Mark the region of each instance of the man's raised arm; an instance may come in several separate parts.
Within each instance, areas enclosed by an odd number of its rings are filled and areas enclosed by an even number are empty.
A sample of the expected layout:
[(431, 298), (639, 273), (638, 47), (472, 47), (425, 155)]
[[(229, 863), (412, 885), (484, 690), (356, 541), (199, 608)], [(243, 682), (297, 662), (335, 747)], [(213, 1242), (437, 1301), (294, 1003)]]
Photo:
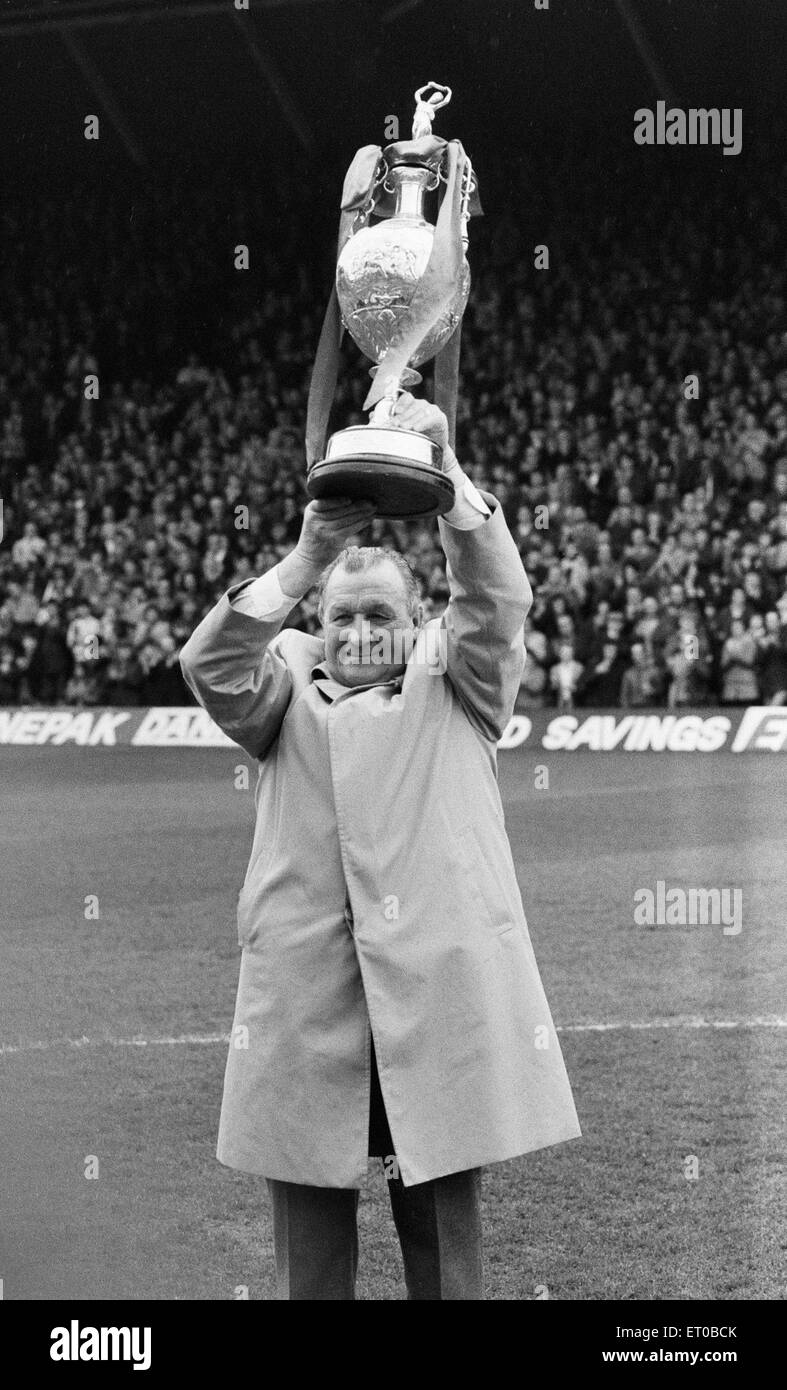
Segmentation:
[(518, 551), (498, 502), (489, 494), (481, 494), (466, 477), (448, 445), (447, 423), (441, 411), (429, 403), (402, 395), (394, 413), (400, 425), (423, 432), (443, 446), (446, 474), (454, 482), (456, 501), (454, 508), (439, 520), (439, 533), (446, 557), (450, 600), (442, 619), (446, 638), (446, 672), (471, 722), (485, 738), (497, 742), (501, 737), (512, 714), (525, 662), (523, 626), (532, 601), (532, 592)]
[(312, 502), (306, 507), (301, 535), (295, 549), (267, 574), (229, 590), (204, 617), (179, 654), (183, 676), (194, 695), (223, 731), (254, 757), (262, 758), (278, 734), (293, 692), (291, 676), (276, 639), (289, 612), (317, 582), (323, 569), (340, 552), (348, 537), (362, 529), (373, 518), (373, 505), (335, 499)]

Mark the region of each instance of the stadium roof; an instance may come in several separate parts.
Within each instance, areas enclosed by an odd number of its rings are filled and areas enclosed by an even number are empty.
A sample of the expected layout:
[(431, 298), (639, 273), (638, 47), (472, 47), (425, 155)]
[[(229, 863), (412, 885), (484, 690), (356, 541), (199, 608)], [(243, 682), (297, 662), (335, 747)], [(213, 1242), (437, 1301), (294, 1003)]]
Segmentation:
[(685, 106), (736, 106), (781, 109), (782, 55), (787, 49), (787, 6), (764, 0), (550, 0), (549, 10), (536, 10), (534, 0), (248, 0), (249, 10), (240, 10), (229, 0), (7, 0), (0, 11), (0, 111), (3, 166), (30, 180), (84, 161), (82, 123), (87, 112), (103, 113), (106, 136), (102, 156), (144, 167), (165, 158), (232, 162), (238, 154), (275, 165), (299, 156), (307, 164), (382, 137), (382, 123), (389, 112), (410, 120), (413, 88), (431, 77), (451, 83), (455, 93), (449, 133), (459, 133), (469, 147), (491, 139), (495, 126), (509, 140), (523, 137), (549, 141), (550, 133), (583, 126), (663, 99)]

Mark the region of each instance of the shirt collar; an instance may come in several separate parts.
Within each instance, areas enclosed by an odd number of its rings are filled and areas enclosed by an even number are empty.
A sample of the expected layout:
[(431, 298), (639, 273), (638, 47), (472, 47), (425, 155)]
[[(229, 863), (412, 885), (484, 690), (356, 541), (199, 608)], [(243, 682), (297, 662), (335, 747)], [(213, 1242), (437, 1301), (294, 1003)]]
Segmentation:
[(312, 670), (311, 674), (312, 682), (331, 700), (337, 699), (349, 694), (378, 687), (382, 688), (389, 687), (400, 689), (404, 678), (404, 672), (392, 680), (381, 682), (371, 682), (356, 686), (348, 686), (338, 681), (329, 674), (327, 667), (324, 663), (318, 663)]

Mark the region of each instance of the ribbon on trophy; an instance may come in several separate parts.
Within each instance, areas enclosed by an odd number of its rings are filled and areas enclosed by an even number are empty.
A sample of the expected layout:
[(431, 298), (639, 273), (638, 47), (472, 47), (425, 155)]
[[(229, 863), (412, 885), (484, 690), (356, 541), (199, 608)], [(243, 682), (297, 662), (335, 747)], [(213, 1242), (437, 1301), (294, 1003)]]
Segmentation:
[[(334, 283), (323, 323), (314, 364), (307, 403), (306, 446), (307, 461), (309, 466), (322, 457), (338, 376), (341, 340), (344, 332), (336, 290)], [(369, 145), (358, 150), (346, 174), (343, 187), (337, 249), (337, 259), (352, 233), (355, 219), (365, 207), (373, 202), (374, 188), (382, 153), (381, 146)]]

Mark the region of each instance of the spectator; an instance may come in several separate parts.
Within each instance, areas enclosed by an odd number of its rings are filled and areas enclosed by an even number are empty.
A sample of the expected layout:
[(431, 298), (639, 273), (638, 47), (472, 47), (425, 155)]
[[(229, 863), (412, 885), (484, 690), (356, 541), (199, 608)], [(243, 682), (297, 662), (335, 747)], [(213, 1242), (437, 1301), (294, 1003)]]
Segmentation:
[(699, 626), (696, 615), (683, 611), (679, 618), (678, 629), (666, 644), (664, 655), (665, 664), (671, 675), (667, 693), (667, 703), (670, 708), (700, 704), (706, 699), (710, 672), (710, 654), (707, 641)]
[(625, 708), (635, 708), (652, 705), (659, 703), (663, 685), (662, 674), (656, 662), (644, 643), (634, 642), (631, 648), (631, 663), (624, 672), (621, 683), (620, 694), (620, 705)]
[(516, 706), (517, 710), (524, 710), (543, 707), (547, 703), (548, 691), (548, 681), (547, 668), (549, 644), (545, 635), (534, 627), (529, 616), (525, 624), (525, 644), (527, 655)]
[(787, 703), (787, 626), (780, 622), (778, 612), (771, 610), (765, 614), (763, 634), (758, 641), (758, 668), (761, 699), (767, 704), (780, 705)]
[(79, 707), (94, 706), (100, 703), (100, 683), (99, 672), (94, 662), (88, 661), (75, 661), (72, 673), (66, 685), (66, 701)]
[(79, 603), (74, 611), (74, 615), (67, 628), (66, 641), (74, 662), (78, 664), (90, 659), (95, 659), (99, 656), (100, 621), (89, 609), (87, 603)]
[(0, 648), (0, 705), (10, 705), (18, 702), (19, 694), (19, 672), (17, 664), (17, 658), (13, 648), (9, 643), (1, 643)]
[(558, 710), (570, 710), (574, 708), (574, 697), (584, 668), (574, 657), (573, 648), (567, 644), (560, 647), (557, 662), (550, 670), (550, 682), (556, 693)]
[(724, 704), (736, 704), (757, 703), (759, 696), (756, 667), (758, 654), (756, 641), (752, 634), (746, 631), (741, 618), (733, 618), (730, 633), (724, 644), (721, 656), (723, 679), (721, 698)]
[(134, 706), (142, 703), (142, 692), (146, 674), (139, 659), (128, 642), (121, 642), (107, 665), (103, 697), (106, 704), (120, 706)]
[(618, 705), (622, 678), (626, 665), (626, 658), (616, 640), (608, 638), (604, 641), (600, 658), (584, 670), (578, 689), (583, 705)]
[(30, 664), (30, 678), (32, 693), (35, 699), (42, 704), (57, 704), (64, 698), (66, 686), (73, 667), (73, 657), (64, 633), (62, 619), (55, 609), (40, 630)]
[(38, 533), (35, 523), (29, 521), (24, 527), (22, 536), (15, 542), (12, 548), (12, 555), (14, 563), (19, 569), (26, 570), (35, 564), (46, 551), (47, 543)]

